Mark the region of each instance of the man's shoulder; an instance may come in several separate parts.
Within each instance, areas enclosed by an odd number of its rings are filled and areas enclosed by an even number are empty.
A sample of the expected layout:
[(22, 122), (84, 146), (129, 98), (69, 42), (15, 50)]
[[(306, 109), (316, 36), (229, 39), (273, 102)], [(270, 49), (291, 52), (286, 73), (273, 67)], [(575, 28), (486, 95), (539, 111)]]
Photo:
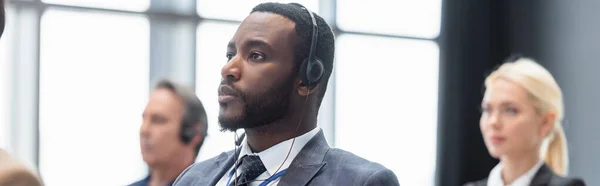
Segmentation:
[(207, 182), (212, 181), (206, 179), (213, 179), (216, 175), (221, 165), (217, 163), (221, 162), (225, 163), (228, 157), (230, 157), (233, 153), (233, 149), (232, 151), (224, 152), (219, 155), (203, 161), (197, 162), (193, 164), (187, 168), (180, 174), (176, 180), (173, 185), (190, 185), (194, 183), (201, 182)]
[(340, 149), (335, 148), (331, 148), (325, 157), (324, 161), (330, 164), (335, 164), (334, 166), (341, 168), (349, 169), (359, 171), (358, 173), (364, 173), (375, 172), (385, 170), (389, 170), (384, 166), (376, 162), (371, 161), (359, 156), (347, 151)]
[(192, 167), (192, 170), (200, 170), (206, 168), (211, 168), (211, 166), (220, 161), (223, 161), (233, 153), (233, 151), (229, 151), (227, 152), (223, 152), (220, 154), (211, 158), (201, 161), (197, 162), (190, 166), (191, 169)]
[(347, 151), (340, 149), (335, 148), (331, 148), (326, 155), (324, 161), (327, 165), (325, 170), (333, 170), (341, 172), (346, 176), (352, 177), (356, 179), (361, 179), (364, 185), (399, 185), (397, 177), (392, 171), (379, 163), (371, 161)]

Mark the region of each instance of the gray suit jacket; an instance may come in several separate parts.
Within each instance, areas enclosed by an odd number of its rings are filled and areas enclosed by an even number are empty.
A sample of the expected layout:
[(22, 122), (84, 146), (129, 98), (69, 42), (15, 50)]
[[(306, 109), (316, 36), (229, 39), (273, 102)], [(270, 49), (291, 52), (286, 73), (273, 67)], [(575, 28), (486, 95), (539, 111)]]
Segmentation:
[[(368, 161), (349, 152), (334, 148), (329, 147), (321, 130), (303, 148), (293, 161), (280, 181), (278, 186), (301, 186), (310, 185), (327, 186), (331, 185), (340, 186), (361, 186), (365, 185), (390, 186), (399, 186), (398, 180), (396, 176), (392, 171), (377, 163)], [(173, 186), (214, 186), (233, 165), (234, 162), (233, 151), (229, 151), (218, 156), (192, 165), (179, 175)]]

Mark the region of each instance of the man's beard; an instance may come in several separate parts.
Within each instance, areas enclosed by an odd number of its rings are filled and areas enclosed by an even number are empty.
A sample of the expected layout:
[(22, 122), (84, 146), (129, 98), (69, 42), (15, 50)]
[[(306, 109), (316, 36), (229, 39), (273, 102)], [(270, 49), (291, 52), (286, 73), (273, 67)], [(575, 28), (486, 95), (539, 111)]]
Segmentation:
[(235, 89), (240, 95), (238, 96), (244, 105), (242, 112), (242, 115), (235, 117), (229, 118), (219, 115), (219, 124), (221, 127), (221, 131), (235, 131), (242, 128), (246, 129), (251, 128), (256, 128), (270, 124), (282, 119), (286, 115), (289, 110), (290, 104), (290, 96), (292, 91), (294, 78), (292, 76), (269, 89), (266, 92), (253, 94), (240, 91), (234, 87), (231, 88)]

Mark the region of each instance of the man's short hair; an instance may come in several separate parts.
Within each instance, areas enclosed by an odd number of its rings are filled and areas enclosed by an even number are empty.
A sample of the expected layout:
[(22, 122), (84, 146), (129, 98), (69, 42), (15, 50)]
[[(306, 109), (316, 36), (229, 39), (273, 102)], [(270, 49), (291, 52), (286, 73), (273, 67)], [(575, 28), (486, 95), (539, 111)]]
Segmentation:
[[(202, 103), (196, 95), (194, 91), (187, 87), (166, 79), (161, 79), (155, 84), (154, 90), (161, 89), (166, 89), (172, 92), (180, 99), (181, 99), (184, 105), (184, 112), (182, 118), (181, 124), (182, 130), (196, 130), (198, 124), (201, 131), (196, 131), (194, 134), (202, 136), (203, 138), (196, 147), (195, 152), (197, 156), (207, 134), (208, 124), (207, 115)], [(180, 133), (180, 137), (185, 134)]]
[[(301, 5), (294, 3), (285, 4), (272, 2), (270, 3), (263, 3), (258, 5), (252, 9), (251, 13), (258, 12), (268, 12), (280, 15), (289, 19), (295, 23), (295, 32), (303, 42), (297, 43), (294, 48), (295, 57), (294, 55), (295, 63), (294, 68), (296, 73), (299, 72), (299, 69), (304, 59), (308, 57), (312, 38), (312, 20), (309, 13), (305, 10), (301, 8)], [(319, 100), (318, 103), (317, 108), (319, 108), (326, 91), (327, 85), (333, 69), (335, 46), (335, 37), (331, 28), (322, 17), (313, 13), (317, 23), (318, 29), (318, 38), (316, 48), (316, 56), (323, 62), (324, 68), (323, 76), (319, 84), (321, 90), (318, 95)]]

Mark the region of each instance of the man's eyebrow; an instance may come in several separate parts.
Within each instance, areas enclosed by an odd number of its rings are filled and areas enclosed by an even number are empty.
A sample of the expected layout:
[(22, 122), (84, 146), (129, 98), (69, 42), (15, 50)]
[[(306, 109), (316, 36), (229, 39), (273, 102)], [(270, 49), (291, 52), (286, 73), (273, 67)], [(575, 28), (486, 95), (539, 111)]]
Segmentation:
[(242, 47), (248, 49), (254, 48), (258, 48), (262, 49), (263, 52), (265, 52), (269, 53), (273, 51), (272, 45), (268, 42), (262, 39), (261, 39), (249, 38), (251, 39), (244, 40), (240, 47)]
[(230, 41), (227, 46), (228, 49), (232, 49), (237, 48), (235, 46), (235, 42), (234, 41)]
[[(244, 42), (242, 45), (243, 47), (250, 48), (256, 47), (263, 48), (269, 51), (272, 51), (272, 49), (271, 45), (267, 42), (263, 40), (259, 39), (249, 39), (245, 41)], [(236, 49), (236, 44), (234, 41), (230, 41), (228, 44), (228, 49)]]
[(248, 47), (264, 47), (270, 49), (271, 47), (267, 42), (262, 40), (256, 39), (249, 39), (251, 40), (247, 40), (244, 44)]

